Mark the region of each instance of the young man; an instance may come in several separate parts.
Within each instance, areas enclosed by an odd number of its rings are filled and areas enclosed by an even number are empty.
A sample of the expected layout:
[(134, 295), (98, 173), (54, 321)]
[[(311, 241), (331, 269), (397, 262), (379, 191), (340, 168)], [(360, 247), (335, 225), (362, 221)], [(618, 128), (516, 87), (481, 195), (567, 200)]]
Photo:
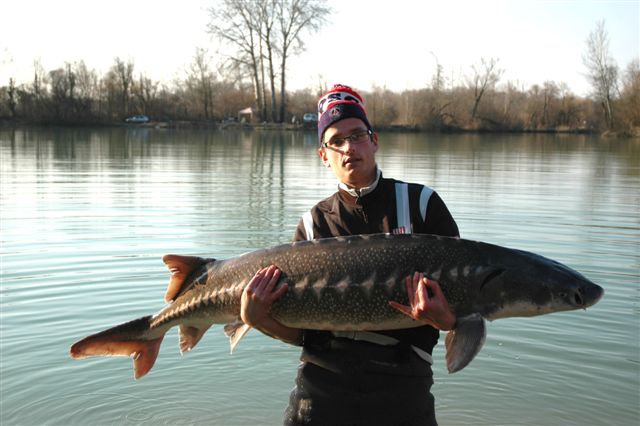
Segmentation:
[[(243, 293), (241, 315), (244, 322), (268, 335), (303, 347), (301, 363), (284, 421), (288, 425), (436, 425), (433, 397), (429, 391), (432, 384), (431, 352), (439, 337), (439, 330), (449, 330), (455, 327), (455, 319), (437, 283), (426, 279), (418, 272), (407, 278), (410, 306), (404, 306), (390, 301), (395, 308), (425, 325), (413, 329), (348, 333), (293, 329), (276, 322), (269, 314), (270, 305), (288, 289), (284, 286), (273, 290), (281, 273), (274, 266), (258, 271)], [(432, 189), (416, 184), (410, 184), (383, 177), (375, 162), (375, 154), (378, 149), (378, 137), (369, 123), (361, 96), (348, 86), (336, 85), (319, 100), (318, 136), (320, 144), (318, 154), (324, 164), (334, 172), (339, 182), (338, 192), (321, 201), (302, 217), (295, 233), (294, 241), (345, 235), (379, 233), (424, 233), (458, 237), (458, 228), (442, 199)]]

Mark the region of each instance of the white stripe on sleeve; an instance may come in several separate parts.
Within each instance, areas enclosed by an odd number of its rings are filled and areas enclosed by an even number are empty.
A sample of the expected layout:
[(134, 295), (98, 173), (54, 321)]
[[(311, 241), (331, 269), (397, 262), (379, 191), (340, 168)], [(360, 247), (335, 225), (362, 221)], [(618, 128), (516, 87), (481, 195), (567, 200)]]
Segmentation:
[(419, 206), (423, 221), (424, 223), (426, 220), (426, 216), (428, 203), (430, 198), (434, 191), (430, 188), (425, 186), (424, 185), (420, 195), (420, 197)]
[(313, 225), (313, 219), (311, 213), (311, 211), (307, 211), (307, 212), (303, 214), (302, 219), (306, 234), (307, 240), (313, 240), (314, 238)]
[(408, 184), (399, 182), (395, 184), (396, 203), (397, 213), (397, 228), (403, 229), (403, 233), (412, 233), (412, 229), (411, 225), (409, 201), (408, 188)]

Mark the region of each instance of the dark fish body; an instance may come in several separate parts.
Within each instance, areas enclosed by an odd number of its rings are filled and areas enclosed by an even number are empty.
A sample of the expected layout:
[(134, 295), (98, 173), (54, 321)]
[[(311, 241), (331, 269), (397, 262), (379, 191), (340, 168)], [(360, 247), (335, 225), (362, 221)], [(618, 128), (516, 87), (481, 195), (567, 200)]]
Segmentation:
[[(409, 304), (404, 279), (417, 271), (438, 282), (458, 321), (458, 328), (447, 336), (448, 365), (451, 372), (464, 368), (480, 349), (484, 340), (484, 321), (513, 316), (530, 316), (588, 307), (597, 302), (603, 294), (603, 289), (575, 271), (557, 262), (532, 253), (469, 240), (416, 234), (406, 235), (379, 234), (331, 238), (283, 245), (252, 252), (226, 260), (208, 260), (170, 255), (164, 259), (177, 273), (181, 291), (171, 304), (155, 315), (121, 325), (89, 337), (75, 344), (70, 351), (75, 358), (96, 355), (140, 355), (158, 346), (167, 330), (176, 325), (180, 326), (181, 350), (190, 350), (212, 324), (226, 324), (234, 346), (244, 334), (239, 316), (242, 291), (257, 270), (274, 264), (283, 272), (278, 285), (288, 284), (287, 292), (272, 305), (271, 315), (286, 326), (309, 329), (370, 331), (414, 327), (422, 325), (391, 307), (389, 301)], [(114, 341), (121, 342), (125, 349), (114, 352)]]

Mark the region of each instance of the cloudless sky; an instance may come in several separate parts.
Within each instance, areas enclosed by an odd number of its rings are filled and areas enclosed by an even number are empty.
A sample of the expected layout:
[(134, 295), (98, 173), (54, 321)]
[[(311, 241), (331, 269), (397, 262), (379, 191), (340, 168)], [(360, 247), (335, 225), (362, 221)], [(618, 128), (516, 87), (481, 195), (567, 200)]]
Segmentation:
[[(315, 88), (320, 84), (344, 83), (362, 90), (369, 90), (376, 85), (399, 91), (424, 87), (429, 84), (436, 68), (436, 59), (444, 68), (445, 76), (456, 85), (462, 84), (474, 64), (479, 64), (481, 58), (496, 58), (504, 72), (501, 82), (514, 81), (525, 89), (548, 80), (567, 83), (574, 94), (587, 95), (589, 88), (582, 59), (586, 49), (585, 41), (599, 20), (603, 20), (610, 39), (610, 52), (622, 71), (632, 59), (640, 56), (640, 0), (572, 1), (511, 0), (443, 1), (409, 0), (329, 0), (333, 12), (320, 32), (305, 36), (306, 52), (290, 59), (288, 70), (288, 89)], [(175, 78), (183, 78), (197, 47), (206, 47), (215, 58), (219, 45), (206, 33), (207, 9), (216, 1), (118, 0), (102, 1), (70, 0), (3, 0), (0, 6), (0, 86), (7, 85), (11, 76), (20, 83), (32, 80), (34, 60), (40, 60), (46, 72), (63, 66), (65, 62), (85, 61), (88, 67), (105, 74), (116, 57), (134, 62), (136, 76), (140, 71), (154, 79), (169, 83)]]

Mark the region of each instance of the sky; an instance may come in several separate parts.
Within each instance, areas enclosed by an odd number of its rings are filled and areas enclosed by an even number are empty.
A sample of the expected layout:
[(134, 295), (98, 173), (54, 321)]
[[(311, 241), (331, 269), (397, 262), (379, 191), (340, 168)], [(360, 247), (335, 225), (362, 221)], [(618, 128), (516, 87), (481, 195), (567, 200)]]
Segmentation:
[[(525, 89), (548, 80), (566, 83), (576, 95), (587, 96), (589, 89), (582, 58), (586, 50), (586, 40), (598, 21), (604, 20), (610, 40), (610, 53), (622, 71), (632, 59), (640, 57), (640, 0), (589, 1), (585, 0), (468, 0), (437, 1), (433, 0), (328, 0), (333, 12), (320, 32), (304, 35), (306, 51), (290, 59), (287, 72), (288, 90), (294, 90), (343, 83), (360, 90), (370, 90), (375, 86), (397, 91), (428, 87), (439, 62), (449, 82), (460, 85), (482, 59), (495, 58), (503, 72), (501, 83), (510, 81)], [(104, 74), (117, 58), (133, 61), (136, 75), (142, 71), (152, 79), (169, 83), (175, 79), (183, 79), (198, 47), (206, 48), (216, 61), (224, 50), (205, 30), (209, 19), (207, 10), (216, 0), (121, 0), (99, 1), (75, 0), (3, 0), (0, 5), (0, 86), (7, 85), (11, 76), (20, 84), (32, 80), (34, 61), (38, 60), (47, 71), (81, 60), (90, 68)]]

